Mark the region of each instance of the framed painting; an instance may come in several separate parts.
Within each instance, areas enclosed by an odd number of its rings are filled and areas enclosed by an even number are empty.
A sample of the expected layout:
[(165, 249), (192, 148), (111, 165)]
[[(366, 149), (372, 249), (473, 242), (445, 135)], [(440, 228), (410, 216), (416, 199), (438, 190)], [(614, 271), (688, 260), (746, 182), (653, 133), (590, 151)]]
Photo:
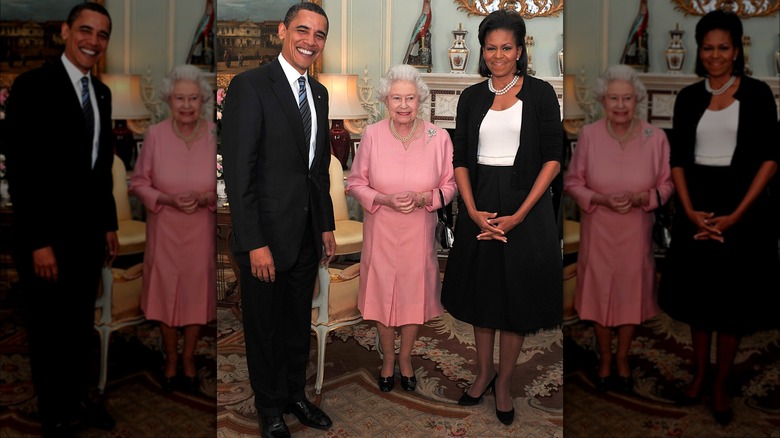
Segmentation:
[[(217, 0), (217, 88), (227, 88), (233, 76), (246, 70), (260, 66), (273, 60), (281, 52), (282, 42), (278, 37), (278, 26), (283, 20), (288, 9), (296, 3), (309, 2), (322, 6), (322, 0)], [(308, 72), (315, 77), (322, 67), (322, 54)]]
[[(0, 88), (9, 88), (17, 76), (24, 72), (41, 66), (58, 58), (64, 52), (64, 41), (61, 36), (61, 28), (73, 6), (86, 0), (32, 0), (23, 2), (3, 2), (2, 11), (0, 15), (0, 45)], [(104, 56), (92, 72), (97, 76), (106, 69)], [(92, 0), (93, 2), (104, 5), (106, 0)]]

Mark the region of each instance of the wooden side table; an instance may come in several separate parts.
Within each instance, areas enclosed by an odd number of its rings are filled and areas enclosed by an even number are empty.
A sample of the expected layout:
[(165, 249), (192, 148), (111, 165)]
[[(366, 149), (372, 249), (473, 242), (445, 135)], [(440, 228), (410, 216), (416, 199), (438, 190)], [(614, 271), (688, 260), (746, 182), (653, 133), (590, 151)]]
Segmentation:
[(232, 237), (232, 222), (230, 214), (229, 206), (226, 204), (217, 208), (217, 228), (216, 232), (217, 260), (217, 298), (218, 302), (228, 303), (232, 305), (240, 300), (240, 296), (239, 267), (230, 248), (230, 241)]

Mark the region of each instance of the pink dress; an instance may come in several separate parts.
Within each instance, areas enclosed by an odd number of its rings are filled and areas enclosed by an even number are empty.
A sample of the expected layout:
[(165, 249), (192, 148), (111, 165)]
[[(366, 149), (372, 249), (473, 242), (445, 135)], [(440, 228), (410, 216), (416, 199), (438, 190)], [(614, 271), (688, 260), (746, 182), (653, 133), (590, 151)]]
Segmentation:
[[(394, 327), (410, 324), (421, 324), (444, 313), (440, 300), (441, 283), (434, 239), (434, 232), (437, 219), (436, 211), (441, 205), (437, 189), (441, 189), (446, 203), (451, 202), (456, 190), (452, 165), (453, 146), (447, 131), (427, 122), (423, 136), (411, 142), (407, 150), (390, 132), (388, 119), (365, 127), (347, 183), (347, 190), (364, 208), (364, 239), (361, 257), (359, 307), (364, 319), (377, 321), (387, 326)], [(406, 214), (373, 203), (376, 194), (393, 194), (406, 191), (431, 192), (433, 204)]]
[(215, 207), (199, 208), (195, 213), (187, 214), (157, 201), (161, 193), (172, 194), (187, 191), (216, 192), (216, 129), (214, 123), (208, 122), (206, 135), (192, 144), (190, 149), (174, 134), (171, 118), (149, 127), (131, 179), (131, 190), (143, 202), (147, 212), (147, 238), (144, 259), (142, 309), (148, 319), (160, 321), (170, 326), (181, 326), (208, 323), (216, 318), (216, 250), (215, 236), (216, 224)]
[[(672, 195), (673, 188), (669, 163), (669, 144), (664, 131), (643, 121), (640, 134), (626, 144), (624, 150), (609, 134), (604, 118), (582, 128), (577, 145), (564, 178), (564, 191), (580, 206), (581, 218), (580, 243), (578, 257), (575, 307), (581, 319), (594, 321), (606, 327), (613, 327), (625, 324), (638, 324), (659, 313), (655, 287), (655, 269), (651, 237), (651, 229), (654, 218), (653, 211), (658, 205), (655, 193), (657, 187), (664, 202)], [(649, 205), (639, 208), (632, 208), (628, 214), (620, 214), (590, 201), (595, 193), (613, 193), (621, 191), (648, 191)]]

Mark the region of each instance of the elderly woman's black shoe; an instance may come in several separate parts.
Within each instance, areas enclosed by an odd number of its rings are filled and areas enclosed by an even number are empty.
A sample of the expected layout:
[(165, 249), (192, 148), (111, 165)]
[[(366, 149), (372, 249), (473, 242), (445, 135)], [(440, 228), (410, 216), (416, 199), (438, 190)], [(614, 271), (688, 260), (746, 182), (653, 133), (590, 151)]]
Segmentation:
[(401, 387), (406, 391), (414, 391), (416, 388), (417, 380), (415, 375), (408, 377), (401, 375), (400, 379)]
[(394, 386), (394, 375), (392, 376), (387, 377), (383, 377), (380, 375), (378, 379), (378, 383), (379, 389), (383, 392), (391, 392)]

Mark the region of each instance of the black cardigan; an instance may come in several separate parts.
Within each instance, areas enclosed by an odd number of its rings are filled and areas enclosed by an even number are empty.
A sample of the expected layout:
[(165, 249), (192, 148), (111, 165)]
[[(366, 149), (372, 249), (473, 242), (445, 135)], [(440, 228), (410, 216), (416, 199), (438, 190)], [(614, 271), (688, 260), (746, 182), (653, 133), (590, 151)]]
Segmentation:
[[(516, 97), (523, 101), (522, 126), (519, 142), (519, 147), (513, 165), (514, 169), (511, 184), (515, 189), (531, 189), (544, 163), (550, 161), (562, 162), (563, 152), (563, 137), (559, 103), (553, 87), (545, 81), (526, 75), (521, 89)], [(478, 142), (481, 123), (493, 102), (495, 95), (488, 88), (486, 80), (466, 88), (462, 93), (458, 103), (455, 133), (453, 137), (454, 154), (453, 167), (468, 167), (472, 187), (476, 187)]]
[[(731, 164), (739, 181), (734, 181), (736, 191), (743, 193), (747, 191), (762, 163), (771, 160), (778, 161), (778, 143), (774, 126), (777, 122), (777, 108), (771, 89), (765, 82), (742, 75), (739, 87), (734, 96), (740, 103), (737, 137), (737, 143)], [(670, 138), (671, 153), (670, 162), (672, 168), (679, 167), (686, 169), (694, 164), (694, 156), (697, 125), (711, 101), (711, 94), (705, 89), (703, 80), (682, 88), (675, 101), (672, 134)]]

